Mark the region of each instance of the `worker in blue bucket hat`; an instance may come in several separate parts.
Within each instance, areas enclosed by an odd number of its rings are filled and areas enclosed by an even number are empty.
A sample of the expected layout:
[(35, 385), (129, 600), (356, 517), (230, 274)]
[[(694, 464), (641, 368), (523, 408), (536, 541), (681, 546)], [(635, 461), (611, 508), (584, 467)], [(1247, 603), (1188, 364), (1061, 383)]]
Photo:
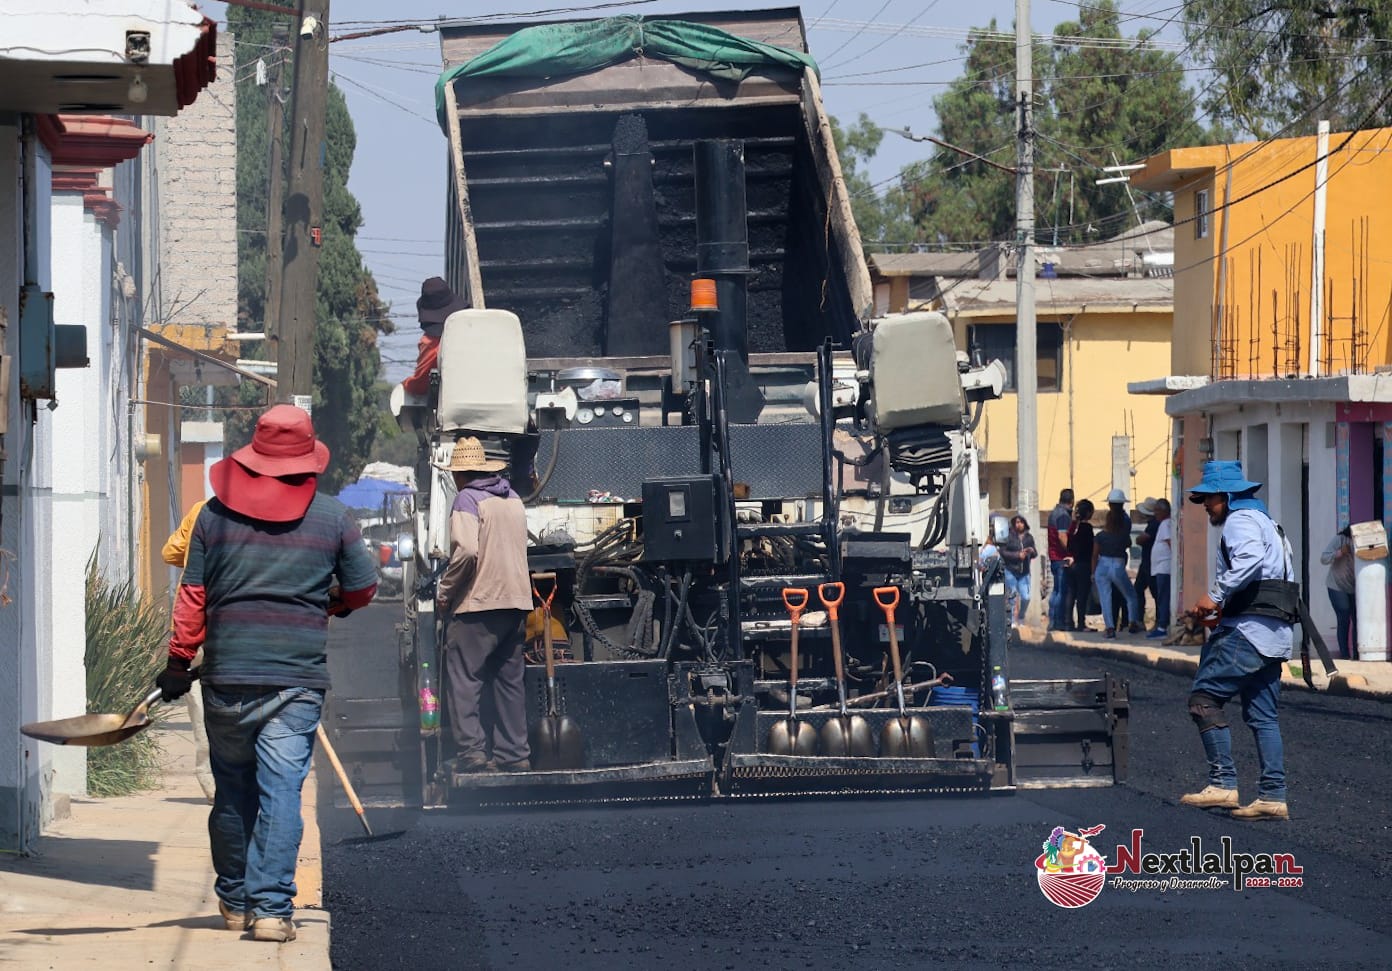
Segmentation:
[[(1294, 580), (1289, 544), (1256, 493), (1262, 485), (1246, 478), (1238, 461), (1211, 461), (1204, 463), (1202, 480), (1189, 489), (1189, 501), (1203, 506), (1212, 525), (1222, 530), (1209, 590), (1193, 608), (1214, 631), (1203, 647), (1187, 707), (1199, 730), (1209, 765), (1208, 786), (1180, 798), (1183, 805), (1230, 810), (1235, 819), (1289, 819), (1278, 706), (1282, 667), (1292, 656), (1293, 624), (1299, 617), (1299, 585)], [(1243, 718), (1254, 734), (1260, 766), (1257, 799), (1240, 807), (1230, 730), (1222, 707), (1235, 696), (1241, 700)]]

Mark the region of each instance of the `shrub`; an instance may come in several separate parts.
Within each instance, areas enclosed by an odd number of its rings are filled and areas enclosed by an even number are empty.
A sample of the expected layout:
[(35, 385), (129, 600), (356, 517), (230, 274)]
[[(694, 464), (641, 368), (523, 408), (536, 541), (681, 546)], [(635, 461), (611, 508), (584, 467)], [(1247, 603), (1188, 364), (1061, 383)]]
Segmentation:
[[(170, 618), (167, 607), (144, 596), (131, 580), (113, 584), (99, 573), (95, 553), (87, 565), (85, 589), (87, 712), (128, 713), (153, 687), (165, 663)], [(88, 748), (88, 792), (94, 796), (117, 796), (152, 787), (158, 778), (161, 750), (156, 736), (148, 729), (117, 745)], [(169, 711), (157, 705), (152, 708), (149, 716), (156, 721)]]

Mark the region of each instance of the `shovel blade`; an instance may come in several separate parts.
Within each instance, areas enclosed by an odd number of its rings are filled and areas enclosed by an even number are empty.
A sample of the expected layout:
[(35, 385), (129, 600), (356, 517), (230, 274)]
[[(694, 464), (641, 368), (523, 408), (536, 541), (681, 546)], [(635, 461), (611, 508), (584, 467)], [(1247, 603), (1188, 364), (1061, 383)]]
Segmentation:
[(827, 757), (875, 757), (876, 751), (873, 736), (867, 722), (860, 716), (847, 715), (831, 717), (824, 723), (819, 736), (820, 754)]
[(935, 758), (933, 734), (929, 725), (924, 719), (917, 717), (901, 717), (887, 721), (881, 731), (881, 756), (888, 758)]
[(774, 723), (770, 729), (768, 743), (769, 754), (782, 755), (811, 756), (818, 754), (818, 735), (816, 730), (811, 724), (791, 718), (787, 718)]
[(584, 739), (577, 722), (571, 717), (564, 715), (548, 715), (533, 725), (530, 735), (531, 763), (534, 770), (542, 771), (574, 769), (583, 768), (585, 763)]
[(98, 747), (115, 744), (125, 740), (142, 730), (149, 724), (148, 717), (135, 718), (131, 716), (111, 714), (90, 714), (76, 717), (26, 724), (21, 727), (20, 732), (29, 737), (59, 745)]

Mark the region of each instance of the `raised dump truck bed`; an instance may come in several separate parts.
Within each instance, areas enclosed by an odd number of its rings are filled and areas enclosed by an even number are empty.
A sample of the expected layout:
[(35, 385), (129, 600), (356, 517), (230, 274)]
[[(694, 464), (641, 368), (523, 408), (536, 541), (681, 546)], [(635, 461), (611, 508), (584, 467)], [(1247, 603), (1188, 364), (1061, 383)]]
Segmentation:
[[(663, 323), (686, 315), (697, 256), (694, 144), (703, 139), (738, 139), (744, 142), (749, 248), (748, 351), (812, 350), (827, 336), (845, 346), (872, 301), (871, 287), (813, 70), (771, 64), (757, 68), (742, 81), (726, 81), (662, 58), (640, 55), (585, 73), (553, 77), (465, 77), (452, 84), (457, 125), (450, 125), (451, 156), (456, 169), (446, 227), (449, 282), (480, 305), (510, 309), (522, 319), (529, 358), (557, 358), (666, 354), (667, 334), (644, 321), (636, 338), (612, 317), (640, 303)], [(615, 155), (641, 150), (642, 127), (646, 129), (661, 263), (660, 284), (638, 272), (614, 280), (615, 236), (643, 205), (616, 175)], [(678, 15), (668, 18), (713, 26), (745, 38), (805, 53), (808, 47), (799, 11), (794, 9)], [(445, 69), (465, 64), (529, 24), (487, 24), (443, 27), (442, 48)], [(661, 289), (661, 294), (623, 292), (624, 288)]]

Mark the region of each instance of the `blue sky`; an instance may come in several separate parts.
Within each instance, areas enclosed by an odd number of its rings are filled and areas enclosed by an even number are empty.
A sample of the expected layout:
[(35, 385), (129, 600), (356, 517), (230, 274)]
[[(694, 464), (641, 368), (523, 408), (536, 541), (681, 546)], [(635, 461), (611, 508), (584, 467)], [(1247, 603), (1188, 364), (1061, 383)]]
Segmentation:
[[(332, 44), (330, 69), (347, 100), (357, 130), (357, 148), (349, 185), (361, 204), (365, 220), (357, 245), (397, 317), (399, 332), (383, 341), (384, 374), (394, 382), (410, 371), (419, 332), (413, 316), (421, 279), (442, 272), (446, 197), (446, 142), (435, 123), (433, 86), (440, 67), (439, 34), (408, 31)], [(963, 34), (967, 28), (987, 25), (994, 17), (998, 30), (1013, 30), (1015, 0), (813, 0), (801, 7), (811, 51), (821, 66), (825, 107), (838, 119), (851, 124), (862, 112), (886, 129), (935, 132), (932, 99), (961, 73)], [(635, 12), (648, 16), (707, 10), (775, 8), (781, 4), (699, 0), (661, 0), (590, 12), (595, 3), (549, 4), (500, 0), (486, 4), (450, 3), (446, 0), (332, 0), (330, 36), (371, 28), (370, 22), (516, 13), (518, 20), (544, 7), (564, 7), (578, 17)], [(1163, 40), (1177, 41), (1178, 31), (1169, 21), (1181, 8), (1176, 0), (1121, 0), (1125, 34), (1159, 28)], [(876, 181), (892, 179), (902, 166), (930, 154), (933, 147), (888, 134), (868, 173)], [(1078, 4), (1069, 0), (1033, 0), (1031, 18), (1035, 33), (1050, 33), (1059, 22), (1076, 18)], [(225, 22), (225, 3), (201, 4), (210, 17)], [(565, 19), (569, 14), (551, 14), (544, 19)]]

